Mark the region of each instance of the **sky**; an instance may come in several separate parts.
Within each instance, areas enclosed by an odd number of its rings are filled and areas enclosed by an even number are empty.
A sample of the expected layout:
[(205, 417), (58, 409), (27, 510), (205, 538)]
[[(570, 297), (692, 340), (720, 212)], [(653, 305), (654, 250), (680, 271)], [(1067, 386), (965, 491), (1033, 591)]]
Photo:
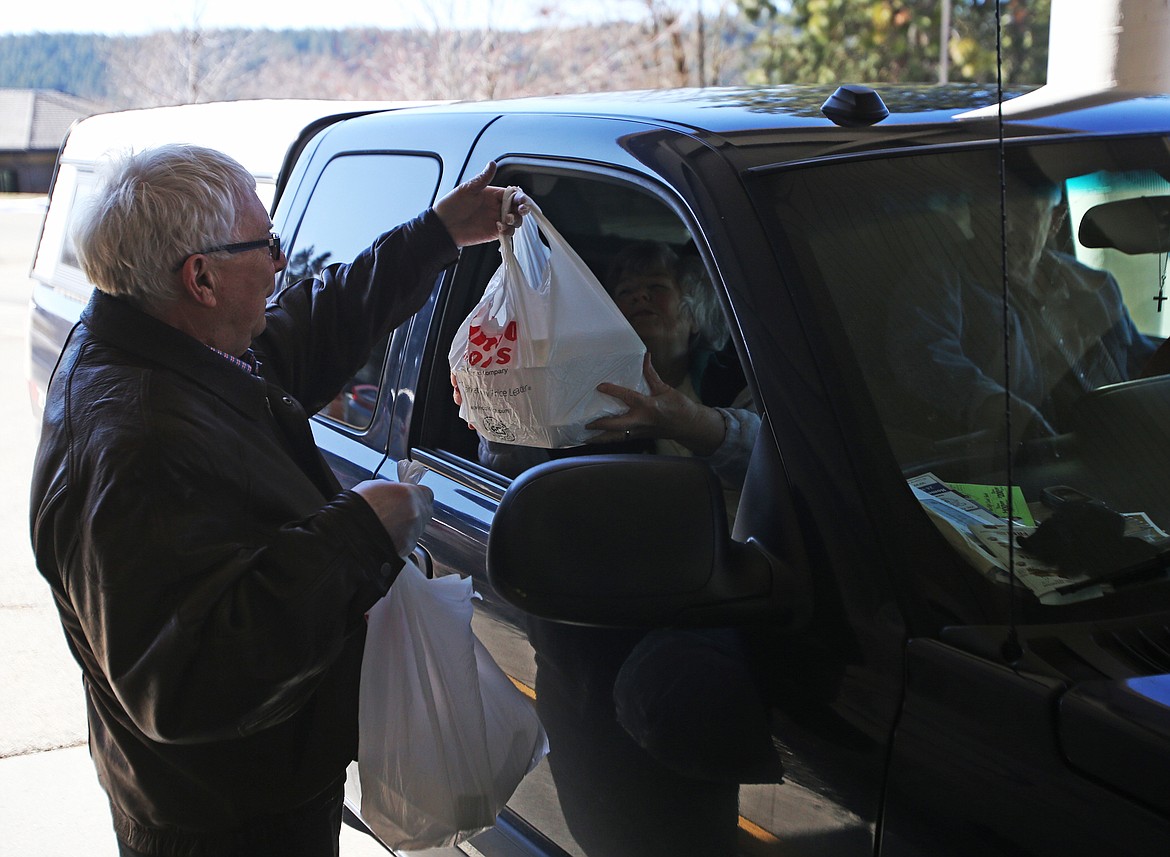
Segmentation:
[[(280, 0), (274, 3), (259, 3), (242, 0), (74, 0), (9, 0), (0, 21), (0, 34), (43, 32), (74, 32), (137, 35), (151, 31), (191, 28), (214, 29), (232, 27), (277, 29), (417, 26), (449, 25), (456, 21), (476, 27), (491, 26), (502, 29), (532, 21), (541, 7), (559, 9), (564, 21), (564, 7), (573, 7), (574, 22), (644, 15), (644, 0), (591, 0), (587, 3), (567, 3), (562, 0), (368, 0)], [(709, 5), (710, 0), (694, 0), (695, 4)]]

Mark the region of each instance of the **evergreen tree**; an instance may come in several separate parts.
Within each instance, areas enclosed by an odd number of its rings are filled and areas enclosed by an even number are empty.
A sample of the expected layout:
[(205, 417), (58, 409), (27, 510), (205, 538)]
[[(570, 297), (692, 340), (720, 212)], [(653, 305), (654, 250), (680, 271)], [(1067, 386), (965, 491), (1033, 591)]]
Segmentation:
[[(750, 82), (834, 83), (839, 82), (937, 82), (942, 44), (948, 52), (950, 81), (989, 82), (996, 78), (996, 5), (994, 0), (790, 0), (736, 0), (744, 15), (759, 28), (746, 76)], [(1043, 84), (1046, 70), (1050, 0), (1001, 0), (1002, 51), (1005, 83)], [(950, 6), (950, 30), (945, 40), (940, 34), (944, 5)]]

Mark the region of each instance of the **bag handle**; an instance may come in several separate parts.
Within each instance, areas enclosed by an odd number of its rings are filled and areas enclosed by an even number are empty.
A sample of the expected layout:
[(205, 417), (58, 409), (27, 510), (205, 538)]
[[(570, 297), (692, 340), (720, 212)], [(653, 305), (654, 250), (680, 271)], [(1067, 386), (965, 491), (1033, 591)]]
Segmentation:
[[(528, 209), (525, 219), (531, 217), (536, 224), (539, 231), (543, 233), (551, 242), (555, 241), (567, 246), (568, 242), (564, 239), (543, 213), (538, 204), (530, 197), (526, 196), (525, 203)], [(523, 192), (519, 186), (506, 186), (501, 206), (500, 222), (503, 223), (516, 195)], [(504, 235), (501, 240), (507, 242), (510, 249), (512, 242), (512, 235)], [(521, 229), (525, 228), (521, 225)]]
[[(499, 224), (507, 224), (506, 219), (516, 195), (522, 192), (520, 187), (516, 186), (506, 186), (503, 194), (499, 219)], [(501, 245), (505, 246), (509, 252), (513, 252), (513, 239), (512, 234), (504, 234), (500, 236)], [(536, 208), (535, 204), (530, 199), (528, 203), (532, 208)]]
[[(524, 216), (526, 221), (531, 218), (539, 232), (543, 233), (550, 245), (557, 243), (572, 252), (572, 247), (546, 217), (536, 202), (530, 197), (526, 196), (525, 203), (529, 212)], [(517, 186), (507, 186), (502, 200), (500, 222), (504, 222), (504, 218), (508, 212), (516, 194), (524, 192)], [(508, 252), (514, 254), (513, 235), (503, 235), (501, 239), (501, 244), (506, 246)], [(525, 229), (523, 222), (520, 229)]]
[(500, 223), (507, 223), (506, 218), (516, 195), (522, 191), (518, 186), (507, 186), (504, 190), (501, 207)]
[[(512, 266), (520, 274), (517, 282), (526, 284), (532, 292), (545, 295), (552, 239), (549, 233), (551, 226), (536, 203), (527, 197), (525, 203), (528, 209), (519, 227), (510, 234), (500, 236), (500, 248), (505, 266)], [(505, 189), (501, 209), (501, 219), (506, 215), (517, 194), (523, 193), (521, 188), (508, 185)], [(542, 232), (548, 238), (550, 246), (546, 247), (540, 238)], [(494, 313), (499, 306), (493, 306)]]

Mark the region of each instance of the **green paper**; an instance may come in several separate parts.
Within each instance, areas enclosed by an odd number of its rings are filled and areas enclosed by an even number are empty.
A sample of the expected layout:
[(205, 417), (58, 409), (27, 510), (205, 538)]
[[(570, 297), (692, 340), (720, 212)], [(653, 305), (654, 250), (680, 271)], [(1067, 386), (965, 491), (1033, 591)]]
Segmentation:
[[(962, 494), (1001, 518), (1008, 519), (1008, 492), (1006, 486), (956, 483), (948, 483), (952, 489)], [(1013, 486), (1011, 495), (1012, 501), (1012, 511), (1017, 522), (1025, 526), (1035, 526), (1035, 522), (1031, 514), (1022, 492), (1018, 486)]]

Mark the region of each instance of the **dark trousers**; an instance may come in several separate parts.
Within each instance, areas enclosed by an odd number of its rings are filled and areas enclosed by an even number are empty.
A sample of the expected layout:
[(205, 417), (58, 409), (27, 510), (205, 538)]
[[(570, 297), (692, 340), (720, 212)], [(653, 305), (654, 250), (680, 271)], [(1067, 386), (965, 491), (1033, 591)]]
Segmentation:
[(264, 818), (229, 833), (204, 836), (197, 834), (168, 835), (148, 851), (135, 850), (119, 840), (119, 857), (169, 857), (181, 854), (202, 857), (339, 857), (339, 838), (342, 819), (343, 794), (339, 789), (334, 796), (324, 802), (314, 801), (314, 805), (285, 815)]

